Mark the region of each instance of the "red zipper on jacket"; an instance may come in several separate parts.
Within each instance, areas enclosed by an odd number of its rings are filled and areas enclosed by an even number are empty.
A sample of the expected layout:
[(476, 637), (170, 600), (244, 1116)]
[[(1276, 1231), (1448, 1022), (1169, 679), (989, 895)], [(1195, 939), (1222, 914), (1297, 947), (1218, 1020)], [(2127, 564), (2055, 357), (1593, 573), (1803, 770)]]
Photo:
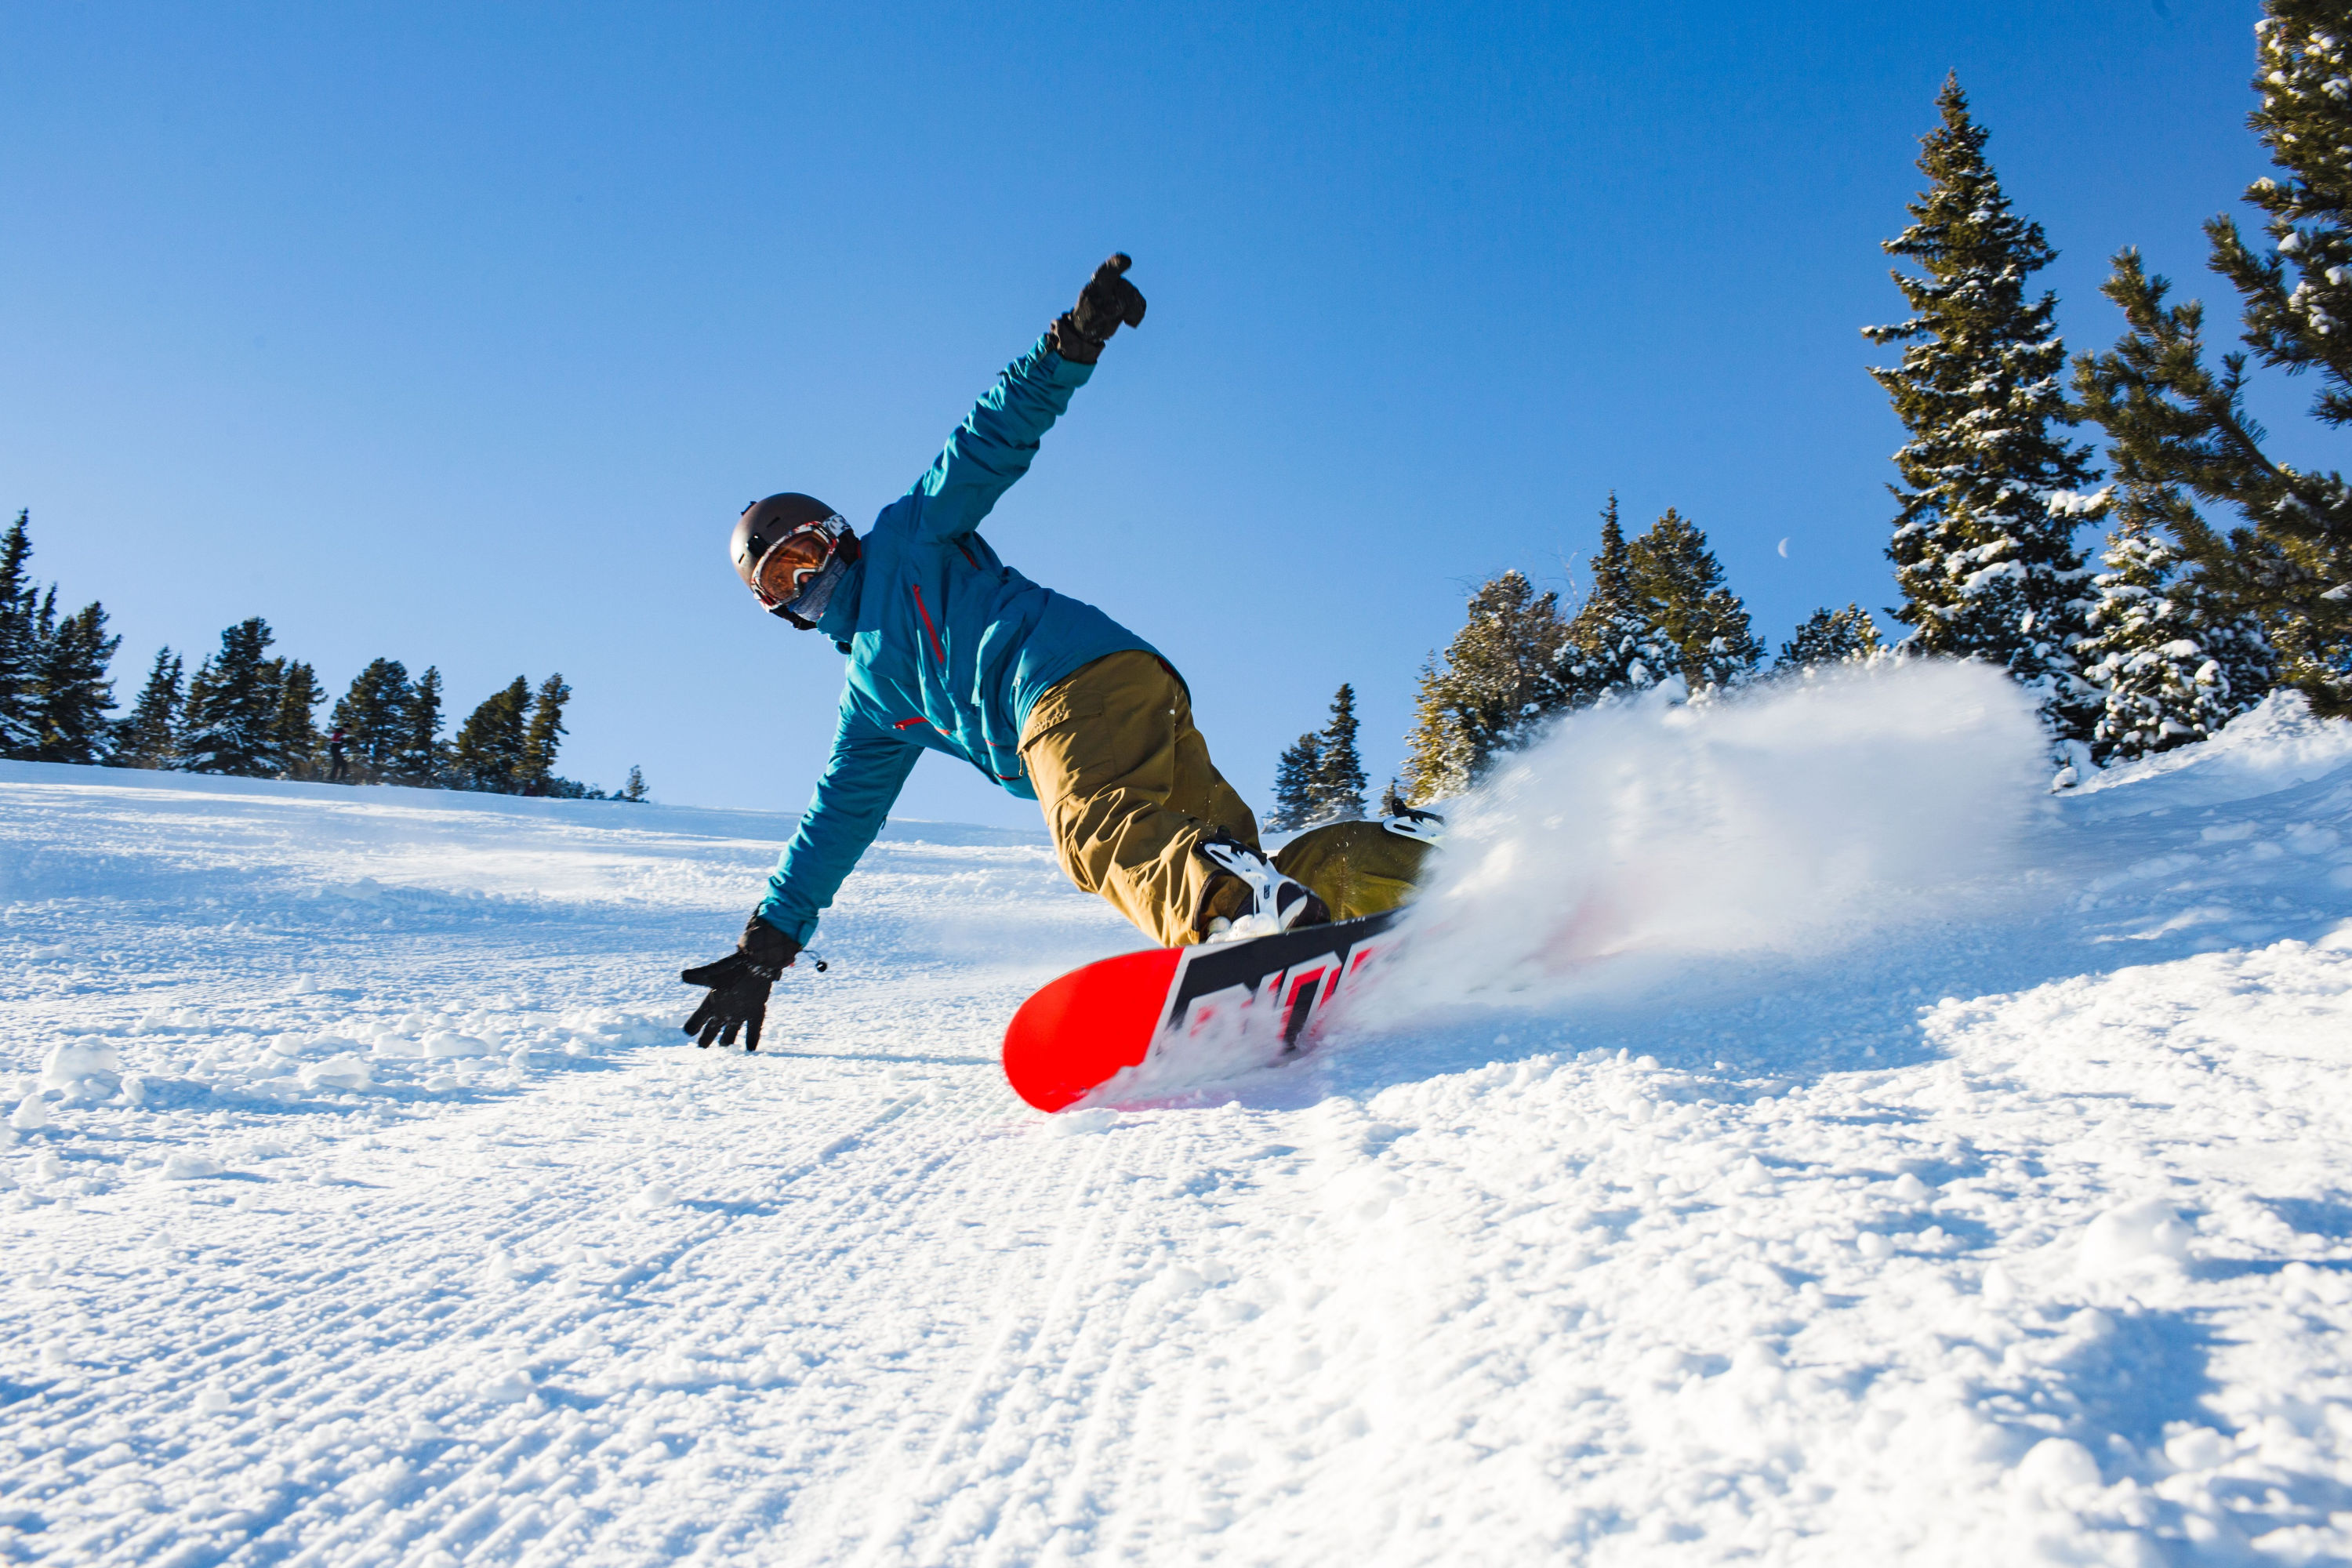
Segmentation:
[[(947, 662), (945, 653), (929, 613), (919, 584), (909, 584), (910, 588), (925, 629), (945, 676)], [(926, 719), (915, 718), (900, 721), (894, 728), (903, 730), (927, 723), (944, 737), (947, 732)], [(1021, 773), (1006, 774), (995, 773), (990, 768), (991, 774), (1001, 779), (1021, 778)]]
[(947, 663), (943, 648), (927, 610), (919, 584), (909, 584), (924, 626), (939, 660), (944, 668)]

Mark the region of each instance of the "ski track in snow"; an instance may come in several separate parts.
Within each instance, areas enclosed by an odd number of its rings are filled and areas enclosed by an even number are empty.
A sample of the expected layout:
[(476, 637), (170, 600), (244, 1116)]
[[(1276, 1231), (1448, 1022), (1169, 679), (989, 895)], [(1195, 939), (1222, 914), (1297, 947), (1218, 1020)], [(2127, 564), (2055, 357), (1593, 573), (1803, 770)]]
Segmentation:
[(723, 952), (793, 817), (0, 764), (0, 1068), (9, 1076), (0, 1366), (0, 1561), (69, 1563), (2306, 1563), (2352, 1559), (2352, 732), (2266, 707), (2215, 743), (2097, 780), (2035, 828), (2011, 918), (1906, 929), (1826, 961), (1728, 960), (1692, 986), (1582, 1006), (1468, 1012), (1336, 1041), (1306, 1063), (1158, 1105), (1038, 1117), (1011, 1098), (993, 1062), (997, 1030), (1035, 984), (1132, 940), (1116, 915), (1066, 886), (1040, 835), (898, 823), (852, 880), (819, 941), (833, 971), (786, 976), (760, 1056), (696, 1051), (675, 1029), (694, 997), (674, 971)]

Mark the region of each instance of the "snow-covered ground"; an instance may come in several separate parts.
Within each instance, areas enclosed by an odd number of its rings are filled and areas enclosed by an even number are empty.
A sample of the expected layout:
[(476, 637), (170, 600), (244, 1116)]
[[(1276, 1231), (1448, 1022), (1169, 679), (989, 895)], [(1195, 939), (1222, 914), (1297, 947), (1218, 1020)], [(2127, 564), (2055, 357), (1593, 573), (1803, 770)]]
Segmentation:
[[(786, 977), (760, 1056), (696, 1051), (675, 1029), (694, 997), (674, 973), (725, 949), (791, 817), (0, 764), (0, 1064), (13, 1081), (0, 1205), (0, 1561), (62, 1563), (1494, 1563), (2346, 1562), (2352, 1536), (2352, 733), (2277, 704), (2213, 742), (2039, 805), (1907, 925), (1832, 886), (1844, 930), (1649, 958), (1637, 984), (1510, 984), (1477, 1012), (1422, 1005), (1294, 1066), (1171, 1102), (1036, 1116), (1005, 1090), (992, 1055), (1001, 1024), (1036, 983), (1132, 941), (1115, 915), (1065, 886), (1040, 836), (902, 822), (876, 848), (822, 934), (832, 972)], [(1938, 806), (1927, 774), (1864, 793)]]

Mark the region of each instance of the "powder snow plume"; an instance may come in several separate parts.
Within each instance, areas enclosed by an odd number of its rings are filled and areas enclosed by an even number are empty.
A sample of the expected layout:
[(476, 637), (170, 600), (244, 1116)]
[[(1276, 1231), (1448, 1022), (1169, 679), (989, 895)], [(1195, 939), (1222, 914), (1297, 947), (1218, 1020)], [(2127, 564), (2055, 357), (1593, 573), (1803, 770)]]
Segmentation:
[(1921, 661), (1835, 673), (1709, 705), (1633, 705), (1580, 712), (1447, 808), (1452, 830), (1434, 880), (1416, 905), (1415, 936), (1381, 987), (1390, 1017), (1468, 1000), (1522, 1005), (1705, 980), (1700, 961), (1737, 956), (1800, 959), (1833, 951), (1916, 915), (1949, 913), (1967, 884), (1982, 885), (2012, 861), (2022, 827), (2038, 808), (2047, 752), (2026, 698), (2000, 673), (1981, 666)]

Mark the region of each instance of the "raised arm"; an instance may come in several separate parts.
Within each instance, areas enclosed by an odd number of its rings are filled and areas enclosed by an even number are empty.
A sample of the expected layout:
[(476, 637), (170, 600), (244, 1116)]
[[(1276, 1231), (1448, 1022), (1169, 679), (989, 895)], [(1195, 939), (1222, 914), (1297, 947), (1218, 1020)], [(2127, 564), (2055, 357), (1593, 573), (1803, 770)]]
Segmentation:
[(1130, 259), (1121, 253), (1101, 264), (1074, 309), (1057, 319), (1030, 351), (1006, 369), (949, 438), (941, 453), (908, 492), (915, 504), (914, 527), (919, 537), (931, 542), (951, 538), (977, 528), (1006, 489), (1029, 468), (1044, 434), (1066, 408), (1072, 393), (1087, 380), (1104, 344), (1120, 325), (1139, 325), (1146, 309), (1142, 295), (1123, 277)]

